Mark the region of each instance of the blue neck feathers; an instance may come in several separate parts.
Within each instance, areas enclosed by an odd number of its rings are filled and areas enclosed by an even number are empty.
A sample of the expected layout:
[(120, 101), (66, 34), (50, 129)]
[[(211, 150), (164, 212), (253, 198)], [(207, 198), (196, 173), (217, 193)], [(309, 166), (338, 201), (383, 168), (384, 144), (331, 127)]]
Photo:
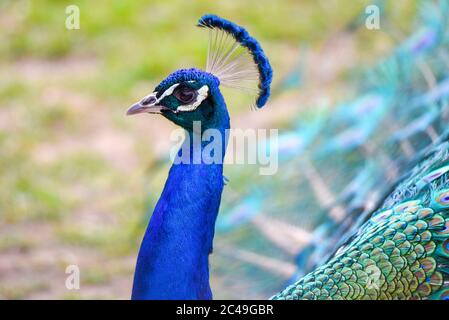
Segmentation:
[[(209, 283), (209, 275), (208, 256), (212, 251), (215, 223), (220, 203), (223, 186), (223, 162), (211, 164), (192, 162), (194, 155), (192, 143), (194, 134), (190, 131), (177, 155), (185, 149), (185, 144), (189, 143), (191, 163), (172, 164), (165, 186), (148, 225), (138, 256), (131, 299), (211, 299), (212, 295)], [(226, 140), (225, 130), (229, 128), (229, 119), (220, 127), (222, 148), (222, 161), (226, 145)], [(206, 143), (201, 143), (203, 149)]]

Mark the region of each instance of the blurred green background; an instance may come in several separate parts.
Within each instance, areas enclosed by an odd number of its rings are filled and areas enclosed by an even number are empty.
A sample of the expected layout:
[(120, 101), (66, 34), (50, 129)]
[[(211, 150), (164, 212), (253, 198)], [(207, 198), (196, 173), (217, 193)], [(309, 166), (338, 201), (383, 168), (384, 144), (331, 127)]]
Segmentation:
[[(340, 31), (362, 13), (369, 1), (317, 0), (177, 1), (49, 1), (1, 0), (0, 8), (0, 299), (32, 299), (129, 298), (136, 255), (151, 209), (158, 197), (166, 177), (169, 134), (173, 127), (168, 121), (150, 116), (127, 118), (124, 114), (128, 106), (148, 93), (169, 73), (181, 67), (204, 67), (207, 48), (207, 35), (194, 24), (204, 13), (215, 13), (245, 26), (262, 44), (275, 70), (274, 85), (295, 63), (306, 46), (308, 61), (306, 81), (301, 90), (274, 97), (266, 108), (254, 114), (246, 105), (246, 97), (238, 94), (226, 95), (234, 124), (250, 126), (283, 127), (304, 108), (324, 100), (332, 102), (345, 97), (352, 90), (347, 71), (360, 64), (375, 60), (390, 48), (394, 42), (381, 31), (360, 30), (350, 36)], [(212, 286), (216, 298), (265, 298), (260, 293), (234, 289), (221, 272), (225, 260), (212, 257)], [(407, 30), (415, 9), (412, 0), (398, 2), (390, 8), (390, 18), (401, 30)], [(79, 265), (81, 272), (81, 289), (70, 291), (65, 288), (65, 267), (70, 264)], [(65, 29), (66, 6), (76, 4), (80, 10), (80, 30)], [(231, 170), (228, 176), (241, 189), (252, 180), (234, 177)]]

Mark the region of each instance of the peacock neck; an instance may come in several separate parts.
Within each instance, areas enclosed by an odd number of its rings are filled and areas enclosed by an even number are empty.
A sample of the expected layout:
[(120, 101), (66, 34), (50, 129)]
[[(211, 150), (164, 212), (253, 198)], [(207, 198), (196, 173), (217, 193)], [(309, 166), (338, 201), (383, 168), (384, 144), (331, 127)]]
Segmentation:
[[(183, 161), (172, 165), (165, 186), (148, 225), (139, 253), (137, 262), (132, 295), (132, 299), (211, 299), (212, 295), (209, 283), (209, 271), (208, 256), (212, 251), (215, 223), (220, 203), (223, 186), (223, 161), (216, 163), (206, 163), (202, 160), (198, 161), (198, 150), (194, 150), (200, 140), (200, 150), (205, 150), (207, 143), (193, 131), (189, 131), (178, 153), (178, 157), (189, 149), (189, 155), (182, 157)], [(218, 129), (221, 134), (222, 153), (219, 157), (223, 160), (226, 146), (226, 130), (230, 124)]]

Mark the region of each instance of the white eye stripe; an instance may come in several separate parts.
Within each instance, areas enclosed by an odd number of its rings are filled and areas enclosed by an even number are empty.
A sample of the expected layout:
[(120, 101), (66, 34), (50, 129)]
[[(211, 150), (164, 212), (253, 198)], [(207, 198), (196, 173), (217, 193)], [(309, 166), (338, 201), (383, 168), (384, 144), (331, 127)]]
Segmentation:
[[(197, 91), (198, 94), (196, 100), (192, 103), (188, 105), (179, 105), (175, 112), (180, 112), (193, 111), (207, 98), (209, 89), (207, 85), (205, 85), (200, 88)], [(154, 104), (158, 104), (161, 100), (170, 95), (173, 94), (174, 90), (180, 85), (180, 83), (176, 83), (163, 92), (161, 96), (157, 99), (156, 96), (158, 92), (156, 91), (144, 97), (141, 101), (141, 103), (151, 97), (155, 97), (156, 101), (154, 101)], [(192, 83), (196, 81), (190, 80), (192, 81), (188, 81), (186, 82)]]
[(200, 88), (197, 91), (198, 94), (196, 100), (192, 104), (186, 105), (181, 105), (177, 108), (176, 112), (180, 112), (193, 111), (207, 98), (209, 89), (207, 85), (205, 85)]
[(167, 96), (171, 95), (176, 87), (179, 86), (179, 83), (173, 85), (163, 92), (163, 94), (158, 98), (156, 97), (158, 92), (156, 91), (144, 97), (141, 101), (141, 103), (151, 97), (157, 98), (156, 99), (153, 103), (153, 104), (157, 104), (158, 103)]
[[(160, 101), (167, 96), (171, 95), (173, 93), (174, 89), (180, 85), (180, 83), (176, 83), (170, 87), (162, 94), (158, 100), (158, 102)], [(195, 81), (193, 80), (191, 80), (186, 82), (190, 83), (194, 83)]]
[(163, 94), (159, 97), (158, 102), (160, 101), (167, 96), (171, 95), (173, 92), (175, 88), (179, 86), (179, 83), (173, 85), (163, 92)]

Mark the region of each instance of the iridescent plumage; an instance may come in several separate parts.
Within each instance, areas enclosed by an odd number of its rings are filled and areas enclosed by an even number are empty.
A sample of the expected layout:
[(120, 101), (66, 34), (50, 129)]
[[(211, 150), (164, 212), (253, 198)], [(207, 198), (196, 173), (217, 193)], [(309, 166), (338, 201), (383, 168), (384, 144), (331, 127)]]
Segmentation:
[(445, 164), (449, 161), (447, 143), (444, 143), (445, 154), (442, 158), (440, 153), (433, 154), (421, 160), (431, 164), (432, 170), (419, 165), (414, 169), (414, 175), (399, 185), (393, 194), (401, 194), (402, 189), (412, 187), (416, 182), (427, 181), (426, 185), (407, 199), (401, 199), (398, 204), (391, 207), (385, 205), (379, 210), (373, 213), (370, 219), (325, 263), (272, 298), (277, 299), (446, 299), (449, 292), (449, 189), (447, 169)]

